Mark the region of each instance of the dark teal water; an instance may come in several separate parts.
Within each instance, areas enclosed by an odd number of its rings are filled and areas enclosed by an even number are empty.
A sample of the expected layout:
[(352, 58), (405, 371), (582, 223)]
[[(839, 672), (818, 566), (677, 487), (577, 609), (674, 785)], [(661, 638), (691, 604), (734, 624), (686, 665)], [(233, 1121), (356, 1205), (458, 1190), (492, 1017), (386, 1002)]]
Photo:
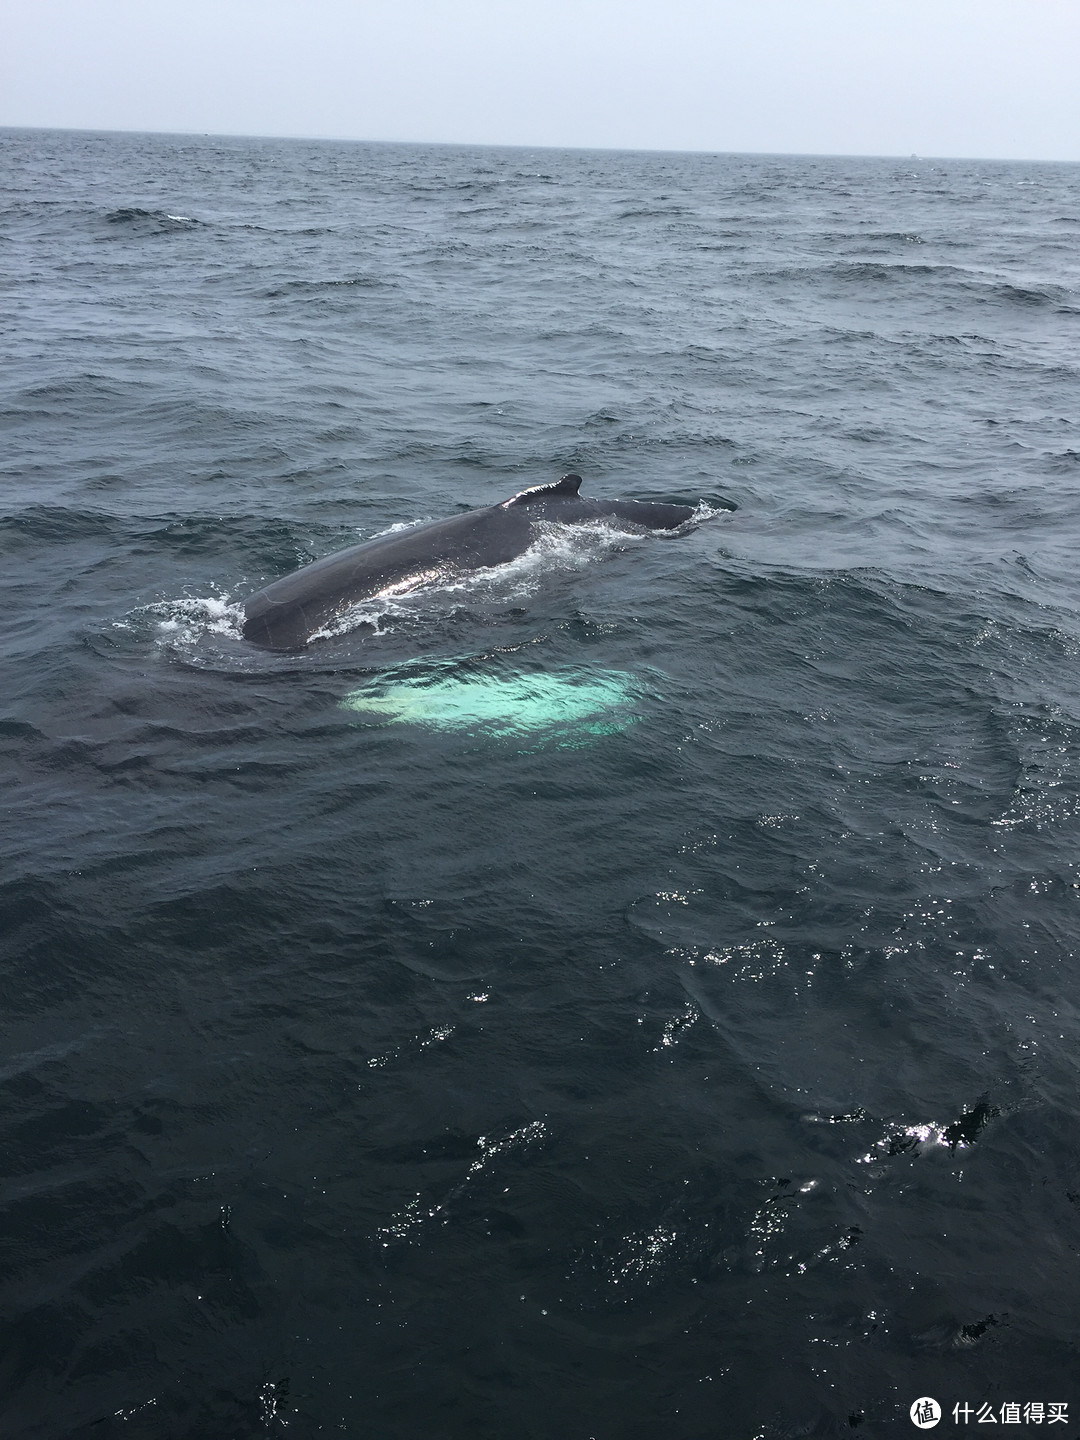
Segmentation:
[[(1080, 1366), (1080, 974), (1080, 167), (957, 162), (506, 151), (0, 131), (0, 739), (2, 743), (2, 1426), (14, 1437), (316, 1436), (637, 1440), (907, 1433), (916, 1397), (970, 1406), (1065, 1402), (1076, 1425)], [(242, 598), (296, 565), (397, 525), (497, 501), (573, 468), (589, 494), (739, 505), (677, 538), (553, 531), (505, 571), (375, 605), (355, 628), (284, 657), (254, 650), (237, 633)], [(525, 727), (470, 718), (477, 697), (508, 697)], [(611, 708), (539, 711), (590, 686)], [(382, 697), (383, 713), (347, 708), (356, 692)], [(460, 723), (431, 722), (448, 694)]]

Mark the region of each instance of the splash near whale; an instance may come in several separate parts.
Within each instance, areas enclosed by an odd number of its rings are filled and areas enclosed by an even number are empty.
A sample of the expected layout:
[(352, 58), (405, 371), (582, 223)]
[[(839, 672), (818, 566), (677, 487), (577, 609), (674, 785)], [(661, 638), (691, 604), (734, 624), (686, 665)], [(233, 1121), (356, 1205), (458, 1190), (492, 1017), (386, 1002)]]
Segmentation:
[(255, 644), (275, 650), (298, 649), (355, 603), (386, 593), (403, 594), (425, 585), (448, 581), (485, 568), (507, 563), (523, 554), (533, 542), (539, 521), (579, 524), (615, 519), (646, 530), (670, 532), (690, 523), (696, 512), (691, 506), (629, 500), (594, 501), (580, 497), (581, 476), (569, 473), (554, 483), (525, 490), (504, 502), (373, 539), (308, 565), (266, 586), (246, 602), (243, 635)]

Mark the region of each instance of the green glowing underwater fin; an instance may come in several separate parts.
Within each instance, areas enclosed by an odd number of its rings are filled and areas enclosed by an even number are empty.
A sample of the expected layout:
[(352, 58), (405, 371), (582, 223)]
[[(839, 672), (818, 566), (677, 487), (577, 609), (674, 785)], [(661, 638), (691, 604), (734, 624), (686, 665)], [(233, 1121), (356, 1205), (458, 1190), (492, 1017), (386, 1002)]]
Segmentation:
[(634, 708), (643, 691), (638, 677), (623, 671), (585, 671), (519, 674), (507, 677), (464, 671), (460, 665), (441, 663), (419, 673), (398, 668), (347, 695), (341, 703), (360, 718), (376, 724), (408, 724), (432, 730), (499, 737), (541, 736), (547, 733), (590, 736), (618, 733), (639, 720)]

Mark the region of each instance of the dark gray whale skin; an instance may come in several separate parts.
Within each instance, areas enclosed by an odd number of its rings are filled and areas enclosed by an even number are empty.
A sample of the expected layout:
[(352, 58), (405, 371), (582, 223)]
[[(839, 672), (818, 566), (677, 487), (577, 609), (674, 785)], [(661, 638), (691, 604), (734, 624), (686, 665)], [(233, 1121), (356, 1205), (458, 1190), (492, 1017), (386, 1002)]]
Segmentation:
[(261, 589), (245, 603), (244, 638), (275, 651), (299, 648), (324, 626), (355, 603), (393, 587), (401, 594), (426, 582), (446, 579), (509, 561), (525, 552), (533, 541), (535, 522), (581, 523), (614, 517), (651, 530), (672, 530), (692, 520), (694, 509), (684, 505), (619, 500), (605, 501), (582, 499), (578, 493), (582, 477), (571, 474), (552, 484), (526, 490), (504, 502), (373, 539), (303, 567)]

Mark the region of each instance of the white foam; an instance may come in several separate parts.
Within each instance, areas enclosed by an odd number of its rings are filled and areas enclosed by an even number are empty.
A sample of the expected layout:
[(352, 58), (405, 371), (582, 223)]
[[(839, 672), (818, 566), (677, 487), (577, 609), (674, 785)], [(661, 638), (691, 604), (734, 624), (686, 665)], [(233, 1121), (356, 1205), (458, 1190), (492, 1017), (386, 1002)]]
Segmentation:
[(385, 528), (370, 535), (366, 538), (372, 540), (399, 533), (410, 531), (430, 522), (431, 517), (410, 521), (396, 522)]
[[(241, 603), (231, 601), (227, 595), (167, 599), (141, 608), (134, 613), (154, 621), (158, 643), (172, 646), (194, 644), (201, 636), (213, 634), (233, 639), (241, 639), (245, 613)], [(131, 629), (130, 621), (120, 621), (114, 628)]]
[(551, 574), (581, 569), (608, 555), (614, 548), (641, 541), (641, 531), (620, 529), (609, 520), (569, 525), (548, 521), (536, 524), (536, 538), (522, 554), (503, 564), (480, 568), (467, 574), (444, 580), (437, 588), (448, 593), (482, 593), (496, 590), (507, 599), (519, 599), (535, 592), (544, 578)]
[(339, 637), (363, 626), (369, 627), (377, 636), (388, 633), (394, 628), (393, 621), (404, 618), (416, 610), (392, 597), (379, 594), (359, 601), (312, 633), (307, 642)]
[(701, 499), (695, 507), (692, 515), (688, 521), (683, 523), (689, 526), (694, 526), (705, 521), (721, 518), (730, 519), (734, 513), (728, 506), (713, 506)]
[[(639, 529), (621, 529), (608, 519), (571, 525), (548, 521), (538, 522), (533, 543), (520, 555), (500, 565), (479, 568), (466, 574), (450, 575), (437, 568), (418, 573), (359, 602), (312, 634), (309, 641), (340, 637), (361, 626), (369, 626), (379, 635), (393, 630), (394, 622), (421, 615), (430, 605), (432, 597), (483, 597), (516, 602), (536, 592), (546, 575), (583, 568), (625, 544), (640, 542), (643, 536)], [(414, 527), (398, 525), (383, 534)]]

